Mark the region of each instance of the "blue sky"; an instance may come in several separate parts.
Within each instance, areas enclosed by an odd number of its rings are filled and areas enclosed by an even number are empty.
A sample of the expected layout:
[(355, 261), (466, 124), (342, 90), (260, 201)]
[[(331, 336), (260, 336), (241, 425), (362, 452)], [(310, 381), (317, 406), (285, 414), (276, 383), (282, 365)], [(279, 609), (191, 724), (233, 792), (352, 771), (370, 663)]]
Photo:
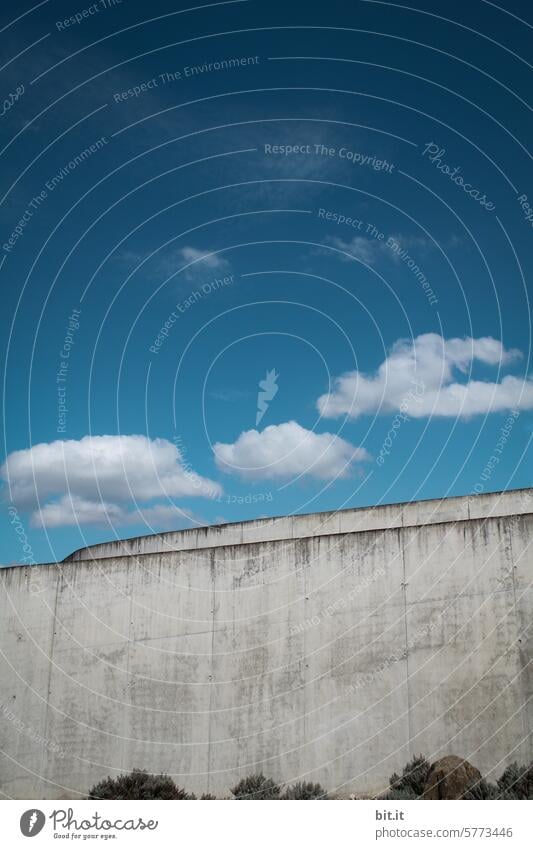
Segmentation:
[(0, 205), (4, 422), (1, 563), (57, 560), (86, 543), (191, 525), (530, 486), (533, 395), (530, 303), (533, 188), (528, 50), (532, 23), (520, 2), (427, 3), (335, 2), (325, 4), (241, 2), (213, 4), (191, 11), (172, 3), (49, 3), (2, 6), (2, 201)]

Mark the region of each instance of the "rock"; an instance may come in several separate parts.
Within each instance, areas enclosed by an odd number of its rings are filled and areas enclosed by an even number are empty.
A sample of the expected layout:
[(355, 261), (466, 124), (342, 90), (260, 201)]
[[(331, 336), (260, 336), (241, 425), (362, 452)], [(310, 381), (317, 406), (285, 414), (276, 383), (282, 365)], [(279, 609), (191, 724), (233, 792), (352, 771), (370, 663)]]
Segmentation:
[(425, 786), (422, 798), (427, 799), (461, 799), (467, 787), (473, 782), (481, 780), (481, 772), (467, 761), (451, 754), (442, 758), (432, 764)]

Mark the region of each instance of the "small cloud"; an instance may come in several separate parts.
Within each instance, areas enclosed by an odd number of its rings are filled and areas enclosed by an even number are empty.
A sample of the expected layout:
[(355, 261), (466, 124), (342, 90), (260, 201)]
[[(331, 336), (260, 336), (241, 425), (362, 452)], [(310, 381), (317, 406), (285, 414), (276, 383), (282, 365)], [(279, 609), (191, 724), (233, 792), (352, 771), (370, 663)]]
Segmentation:
[(430, 240), (424, 237), (391, 234), (380, 239), (376, 237), (355, 235), (349, 241), (338, 237), (327, 237), (325, 242), (340, 251), (339, 258), (344, 262), (349, 262), (354, 258), (369, 266), (374, 266), (381, 259), (387, 259), (398, 262), (410, 251), (420, 254), (426, 252), (434, 246)]
[(226, 473), (236, 474), (243, 478), (252, 480), (285, 479), (295, 476), (306, 475), (323, 480), (348, 477), (353, 469), (353, 464), (371, 459), (365, 448), (355, 446), (334, 434), (328, 433), (318, 434), (303, 427), (293, 420), (277, 425), (271, 425), (261, 432), (255, 430), (243, 431), (234, 443), (215, 443), (214, 450), (217, 466)]
[(132, 266), (137, 266), (145, 259), (147, 255), (130, 249), (126, 249), (114, 254), (113, 259), (119, 263), (129, 267)]
[(407, 255), (411, 256), (413, 252), (418, 256), (426, 252), (435, 246), (428, 238), (419, 236), (408, 236), (400, 234), (390, 234), (386, 240), (381, 242), (386, 251), (395, 262), (401, 262), (403, 258)]
[(366, 265), (374, 265), (383, 249), (383, 242), (375, 239), (358, 236), (354, 236), (351, 240), (347, 241), (339, 237), (328, 237), (325, 242), (342, 252), (339, 256), (342, 261), (349, 262), (354, 258), (359, 260)]
[(191, 246), (187, 246), (178, 249), (174, 248), (157, 252), (151, 256), (149, 251), (144, 253), (128, 249), (122, 251), (116, 255), (117, 261), (131, 269), (139, 267), (144, 262), (145, 273), (156, 273), (163, 276), (168, 277), (178, 272), (183, 272), (187, 279), (192, 280), (209, 273), (229, 274), (231, 267), (230, 262), (219, 253), (201, 250)]
[(226, 264), (226, 260), (218, 254), (213, 252), (209, 253), (189, 246), (181, 249), (180, 253), (184, 261), (188, 263), (193, 263), (202, 262), (206, 268), (217, 269)]
[(219, 253), (201, 250), (191, 246), (186, 246), (162, 258), (158, 264), (158, 270), (169, 275), (177, 271), (184, 269), (184, 273), (187, 278), (191, 280), (196, 279), (200, 276), (205, 276), (206, 272), (225, 274), (229, 272), (231, 267), (229, 262)]

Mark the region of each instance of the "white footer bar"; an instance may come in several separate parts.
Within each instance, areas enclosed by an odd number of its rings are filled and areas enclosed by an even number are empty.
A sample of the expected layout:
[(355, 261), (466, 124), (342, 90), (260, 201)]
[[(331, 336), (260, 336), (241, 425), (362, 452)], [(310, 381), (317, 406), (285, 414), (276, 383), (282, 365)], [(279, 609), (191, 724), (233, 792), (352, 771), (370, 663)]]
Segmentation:
[(453, 847), (457, 846), (514, 847), (533, 847), (532, 825), (532, 803), (527, 801), (420, 801), (379, 803), (374, 801), (252, 802), (241, 804), (234, 801), (141, 801), (23, 801), (7, 800), (0, 803), (3, 845), (7, 847), (28, 846), (43, 847), (67, 845), (174, 848), (201, 849), (302, 849), (365, 849), (369, 847)]

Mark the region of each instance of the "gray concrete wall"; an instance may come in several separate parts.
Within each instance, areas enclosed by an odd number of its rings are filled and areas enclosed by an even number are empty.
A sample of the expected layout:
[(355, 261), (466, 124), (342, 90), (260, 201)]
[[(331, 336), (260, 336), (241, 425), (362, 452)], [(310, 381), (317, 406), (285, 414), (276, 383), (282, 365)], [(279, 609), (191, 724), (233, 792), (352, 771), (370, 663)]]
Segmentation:
[(526, 631), (532, 620), (532, 490), (509, 493), (247, 523), (150, 537), (86, 549), (61, 564), (3, 569), (0, 602), (0, 791), (9, 798), (77, 797), (102, 777), (135, 767), (167, 772), (190, 790), (224, 795), (239, 777), (260, 770), (280, 780), (313, 779), (341, 795), (384, 790), (389, 775), (419, 751), (432, 758), (449, 752), (466, 757), (486, 773), (499, 772), (512, 760), (531, 760), (531, 640)]

